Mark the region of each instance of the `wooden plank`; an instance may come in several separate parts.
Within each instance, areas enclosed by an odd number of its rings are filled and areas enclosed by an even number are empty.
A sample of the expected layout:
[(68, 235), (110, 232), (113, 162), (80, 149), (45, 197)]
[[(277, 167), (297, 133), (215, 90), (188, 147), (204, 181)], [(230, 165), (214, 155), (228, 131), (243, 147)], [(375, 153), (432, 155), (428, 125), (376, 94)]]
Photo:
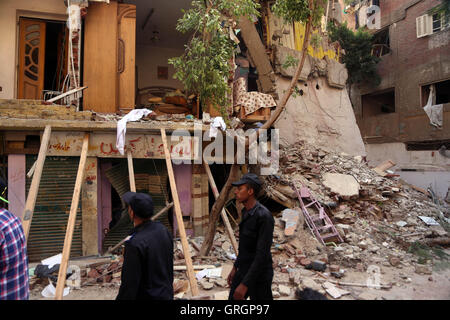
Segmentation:
[(85, 167), (89, 142), (89, 135), (87, 132), (84, 137), (83, 143), (77, 175), (75, 183), (74, 191), (69, 215), (63, 249), (61, 262), (59, 270), (55, 296), (55, 300), (62, 300), (63, 294), (63, 290), (65, 285), (66, 279), (66, 275), (70, 254), (73, 235), (74, 227), (75, 227), (76, 215), (80, 197), (81, 188)]
[(48, 148), (51, 132), (51, 126), (46, 125), (44, 132), (38, 156), (34, 173), (28, 195), (23, 216), (23, 220), (22, 224), (24, 232), (26, 239), (28, 239), (29, 232), (35, 205), (37, 196), (42, 173), (45, 160)]
[(63, 98), (71, 94), (73, 94), (77, 92), (81, 91), (87, 88), (87, 86), (83, 86), (83, 87), (73, 89), (59, 95), (48, 100), (45, 101), (50, 102), (54, 102)]
[[(236, 239), (234, 235), (233, 230), (227, 216), (224, 208), (222, 208), (221, 212), (221, 216), (225, 226), (226, 231), (230, 239), (232, 245), (235, 252), (236, 256), (238, 255), (238, 245)], [(203, 164), (207, 173), (209, 180), (215, 199), (219, 198), (219, 193), (213, 177), (209, 166), (207, 162), (203, 159)]]
[(132, 192), (136, 192), (135, 179), (134, 175), (134, 171), (133, 164), (132, 155), (131, 151), (128, 150), (127, 152), (128, 168), (130, 185), (130, 189)]
[(274, 78), (273, 69), (271, 65), (270, 61), (266, 53), (264, 45), (261, 40), (254, 24), (249, 19), (245, 17), (241, 17), (239, 21), (238, 25), (241, 31), (242, 36), (257, 70), (259, 75), (258, 82), (260, 85), (260, 91), (266, 93), (274, 92)]
[(84, 256), (97, 255), (99, 251), (98, 246), (99, 237), (98, 236), (98, 226), (97, 199), (98, 195), (97, 190), (98, 181), (97, 168), (97, 157), (87, 157), (85, 171), (82, 186), (82, 194), (81, 198), (82, 204), (82, 255)]
[(182, 216), (181, 208), (178, 195), (176, 186), (175, 181), (170, 154), (168, 149), (165, 129), (161, 129), (161, 133), (165, 155), (167, 168), (171, 190), (172, 195), (174, 204), (176, 217), (180, 235), (183, 252), (185, 259), (186, 263), (187, 273), (189, 279), (192, 296), (198, 296), (198, 289), (193, 267), (192, 265), (192, 261), (189, 249), (189, 245), (186, 237), (186, 233)]

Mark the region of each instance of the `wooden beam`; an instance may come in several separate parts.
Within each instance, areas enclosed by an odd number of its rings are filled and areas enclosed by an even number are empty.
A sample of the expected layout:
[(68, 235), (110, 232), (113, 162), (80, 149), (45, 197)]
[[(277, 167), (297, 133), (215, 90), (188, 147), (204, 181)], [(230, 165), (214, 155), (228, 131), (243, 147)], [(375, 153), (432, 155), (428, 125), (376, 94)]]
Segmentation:
[(51, 132), (51, 126), (47, 125), (45, 128), (43, 135), (34, 173), (28, 195), (23, 215), (23, 220), (22, 224), (24, 232), (26, 239), (28, 239), (29, 232), (36, 201), (37, 196), (42, 173), (45, 160), (48, 148)]
[(135, 179), (134, 174), (133, 161), (131, 151), (128, 150), (127, 153), (128, 167), (130, 186), (130, 191), (132, 192), (136, 192)]
[(62, 254), (62, 258), (59, 270), (55, 296), (55, 300), (61, 300), (63, 296), (63, 290), (65, 285), (66, 279), (66, 275), (70, 254), (73, 235), (76, 219), (76, 215), (78, 207), (81, 189), (81, 186), (85, 170), (85, 167), (89, 142), (89, 135), (87, 132), (84, 137), (82, 149), (79, 164), (74, 190), (70, 211), (67, 226), (65, 237), (63, 250)]
[[(238, 245), (231, 226), (224, 208), (222, 208), (221, 212), (221, 216), (225, 226), (225, 228), (230, 239), (232, 245), (235, 252), (236, 256), (238, 255)], [(203, 159), (203, 164), (207, 174), (215, 199), (219, 198), (219, 193), (213, 177), (209, 166), (207, 162)]]
[[(78, 120), (64, 120), (42, 119), (30, 119), (6, 118), (0, 117), (0, 130), (17, 131), (23, 131), (42, 130), (48, 125), (52, 126), (52, 131), (80, 131), (84, 132), (88, 131), (93, 132), (99, 131), (108, 132), (117, 132), (117, 123), (114, 121), (100, 121)], [(166, 121), (148, 120), (150, 121), (138, 122), (133, 122), (127, 123), (127, 133), (143, 133), (158, 132), (163, 128), (168, 131), (179, 130), (179, 129), (186, 130), (190, 132), (194, 132), (194, 127), (193, 122), (173, 122), (169, 123)], [(206, 131), (209, 130), (209, 125), (202, 125), (202, 131)]]
[(166, 161), (166, 163), (169, 179), (175, 210), (176, 217), (180, 235), (184, 258), (185, 257), (187, 273), (189, 279), (191, 291), (192, 296), (198, 296), (198, 289), (197, 282), (195, 276), (190, 253), (189, 246), (186, 235), (180, 204), (175, 182), (174, 172), (173, 171), (171, 157), (168, 149), (165, 129), (161, 129), (161, 133)]
[(73, 94), (83, 90), (87, 88), (87, 86), (83, 86), (85, 87), (76, 88), (61, 94), (52, 98), (48, 100), (45, 101), (47, 102), (53, 102), (61, 99), (71, 94)]

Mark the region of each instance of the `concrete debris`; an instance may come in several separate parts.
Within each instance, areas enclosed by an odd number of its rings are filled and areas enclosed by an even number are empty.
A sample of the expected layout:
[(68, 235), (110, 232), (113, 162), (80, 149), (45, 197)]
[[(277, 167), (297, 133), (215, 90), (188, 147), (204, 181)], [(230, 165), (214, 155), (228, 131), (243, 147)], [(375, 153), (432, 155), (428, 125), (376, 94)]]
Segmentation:
[(199, 281), (200, 286), (201, 284), (202, 289), (206, 290), (210, 290), (214, 287), (213, 283), (212, 283), (205, 279), (203, 279)]
[[(344, 241), (343, 243), (331, 243), (326, 246), (322, 246), (306, 226), (298, 223), (294, 233), (289, 237), (284, 234), (285, 225), (282, 211), (274, 216), (275, 220), (274, 240), (272, 249), (274, 272), (274, 284), (302, 288), (308, 287), (319, 292), (326, 292), (321, 284), (328, 279), (338, 278), (344, 281), (353, 273), (360, 273), (366, 278), (375, 265), (380, 266), (381, 275), (387, 267), (393, 273), (400, 271), (431, 275), (433, 262), (427, 258), (430, 265), (416, 264), (422, 259), (423, 251), (419, 244), (445, 243), (448, 238), (448, 227), (445, 223), (449, 216), (449, 208), (436, 204), (425, 194), (404, 183), (398, 177), (391, 174), (381, 175), (370, 168), (362, 157), (354, 157), (341, 153), (330, 152), (301, 141), (293, 145), (280, 145), (280, 172), (275, 176), (263, 176), (266, 194), (270, 198), (276, 197), (279, 192), (293, 203), (292, 209), (300, 205), (290, 185), (295, 185), (298, 190), (302, 187), (307, 187), (313, 196), (321, 203)], [(339, 297), (343, 295), (340, 288), (328, 286), (328, 293), (333, 297)], [(412, 282), (413, 275), (407, 273), (401, 282), (408, 284)], [(309, 215), (317, 215), (313, 207), (308, 207)], [(369, 297), (358, 293), (355, 297), (362, 299), (369, 299)], [(429, 225), (419, 217), (425, 217), (435, 220), (425, 219), (429, 223), (439, 225)], [(427, 251), (435, 259), (441, 259), (431, 251)], [(314, 263), (325, 267), (312, 269)], [(392, 165), (389, 160), (383, 168)], [(342, 179), (349, 179), (344, 184)], [(272, 190), (278, 191), (272, 194)]]
[(432, 274), (432, 270), (429, 266), (425, 265), (423, 265), (417, 264), (415, 267), (415, 273), (420, 274), (430, 275)]
[(322, 182), (324, 186), (330, 188), (331, 192), (339, 195), (344, 197), (346, 196), (350, 197), (359, 195), (359, 184), (353, 176), (349, 175), (334, 173), (324, 173)]
[(351, 293), (348, 291), (337, 288), (335, 285), (329, 282), (324, 282), (322, 285), (325, 290), (329, 295), (335, 299), (339, 299), (341, 296), (346, 295)]
[(291, 293), (291, 289), (287, 286), (283, 285), (279, 285), (278, 290), (281, 296), (289, 296)]

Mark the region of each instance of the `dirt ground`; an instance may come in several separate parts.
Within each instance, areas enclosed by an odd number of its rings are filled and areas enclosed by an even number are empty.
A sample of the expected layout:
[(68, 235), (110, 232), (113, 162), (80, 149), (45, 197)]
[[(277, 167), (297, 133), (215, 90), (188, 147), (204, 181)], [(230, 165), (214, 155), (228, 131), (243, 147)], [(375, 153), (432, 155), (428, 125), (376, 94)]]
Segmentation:
[[(432, 275), (419, 275), (414, 272), (414, 267), (409, 266), (391, 267), (382, 266), (380, 278), (381, 283), (392, 283), (392, 288), (387, 290), (381, 289), (376, 289), (364, 287), (340, 286), (340, 288), (349, 291), (349, 295), (342, 296), (339, 300), (446, 300), (450, 300), (450, 269), (437, 271), (433, 271)], [(68, 295), (63, 298), (66, 300), (114, 300), (118, 292), (118, 287), (105, 287), (100, 284), (83, 286), (79, 289), (73, 290)], [(344, 278), (339, 281), (355, 283), (365, 283), (368, 276), (367, 272), (360, 272), (349, 270)], [(200, 295), (208, 295), (220, 293), (220, 297), (216, 296), (217, 299), (226, 299), (229, 288), (221, 288), (215, 287), (211, 290), (202, 290), (200, 287)], [(45, 298), (40, 294), (44, 286), (38, 286), (30, 293), (30, 300), (52, 300), (52, 298)], [(291, 290), (290, 296), (283, 296), (275, 300), (295, 300), (294, 290)], [(225, 269), (223, 274), (228, 272), (231, 267), (231, 263), (227, 263), (221, 266)], [(187, 292), (183, 297), (189, 299), (191, 293)], [(314, 277), (317, 281), (322, 277), (316, 276)]]

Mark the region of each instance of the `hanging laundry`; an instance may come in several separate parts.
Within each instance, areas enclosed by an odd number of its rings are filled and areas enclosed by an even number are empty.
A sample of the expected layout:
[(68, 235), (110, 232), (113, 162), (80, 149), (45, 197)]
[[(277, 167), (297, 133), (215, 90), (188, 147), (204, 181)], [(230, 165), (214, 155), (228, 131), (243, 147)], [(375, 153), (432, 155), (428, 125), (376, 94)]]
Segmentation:
[(153, 111), (146, 109), (135, 109), (133, 110), (132, 110), (120, 120), (118, 121), (117, 128), (117, 133), (116, 146), (119, 151), (121, 155), (124, 155), (124, 150), (126, 131), (126, 123), (129, 121), (136, 121), (148, 115), (153, 112)]
[(430, 124), (436, 127), (442, 127), (443, 123), (443, 104), (436, 105), (432, 104), (435, 102), (435, 87), (433, 83), (431, 86), (430, 84), (430, 92), (429, 97), (427, 103), (423, 108), (430, 120)]

